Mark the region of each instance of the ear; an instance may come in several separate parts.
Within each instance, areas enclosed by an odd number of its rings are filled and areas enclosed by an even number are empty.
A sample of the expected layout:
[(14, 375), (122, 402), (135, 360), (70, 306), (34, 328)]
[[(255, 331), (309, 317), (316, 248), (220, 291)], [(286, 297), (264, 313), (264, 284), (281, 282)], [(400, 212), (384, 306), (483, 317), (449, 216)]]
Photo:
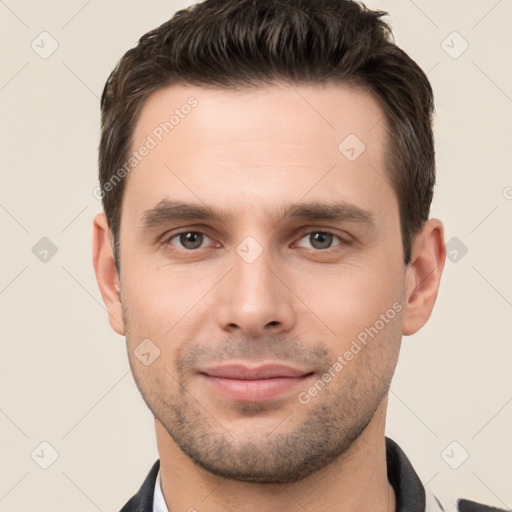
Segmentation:
[(446, 258), (446, 252), (444, 240), (444, 228), (442, 222), (438, 219), (429, 219), (420, 232), (416, 235), (413, 246), (411, 261), (406, 270), (406, 295), (405, 299), (402, 331), (403, 335), (411, 335), (417, 332), (428, 320), (432, 312), (435, 303)]
[(119, 278), (116, 270), (113, 250), (110, 242), (111, 234), (107, 219), (105, 214), (102, 212), (95, 216), (93, 223), (93, 264), (99, 288), (108, 313), (109, 322), (114, 331), (123, 336), (125, 335), (125, 328), (123, 320), (120, 291), (119, 290)]

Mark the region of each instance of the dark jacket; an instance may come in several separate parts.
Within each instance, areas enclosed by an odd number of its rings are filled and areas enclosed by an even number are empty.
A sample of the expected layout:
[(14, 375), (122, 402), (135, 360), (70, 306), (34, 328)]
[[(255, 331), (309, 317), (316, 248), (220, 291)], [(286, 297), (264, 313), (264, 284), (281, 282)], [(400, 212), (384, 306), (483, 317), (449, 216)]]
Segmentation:
[[(395, 491), (396, 499), (396, 512), (425, 512), (426, 500), (425, 489), (407, 457), (398, 445), (392, 440), (386, 437), (386, 449), (388, 478)], [(154, 464), (137, 494), (132, 497), (120, 512), (152, 512), (155, 487), (160, 463), (158, 459)], [(458, 499), (457, 506), (459, 512), (505, 512), (504, 510), (488, 506), (464, 499)], [(443, 506), (436, 499), (439, 510), (444, 511)]]

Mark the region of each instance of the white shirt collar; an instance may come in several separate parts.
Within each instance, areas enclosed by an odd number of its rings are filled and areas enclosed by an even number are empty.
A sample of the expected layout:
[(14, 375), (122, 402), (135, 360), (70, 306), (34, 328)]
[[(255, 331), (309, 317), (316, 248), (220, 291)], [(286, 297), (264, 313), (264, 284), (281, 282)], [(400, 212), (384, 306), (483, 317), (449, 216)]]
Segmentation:
[(160, 469), (157, 476), (154, 493), (153, 508), (153, 512), (169, 512), (168, 508), (167, 508), (161, 487)]

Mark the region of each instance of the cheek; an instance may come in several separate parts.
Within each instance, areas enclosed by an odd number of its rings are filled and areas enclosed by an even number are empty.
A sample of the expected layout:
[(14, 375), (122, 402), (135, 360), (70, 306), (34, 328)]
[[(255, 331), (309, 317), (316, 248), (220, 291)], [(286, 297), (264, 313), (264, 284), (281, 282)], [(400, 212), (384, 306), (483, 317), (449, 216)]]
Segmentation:
[(132, 267), (126, 264), (125, 269), (129, 282), (123, 281), (123, 291), (131, 333), (139, 337), (160, 340), (165, 344), (187, 326), (193, 325), (208, 301), (208, 293), (215, 282), (215, 276), (210, 272), (206, 276), (198, 270), (192, 274), (168, 265), (156, 267), (148, 270)]
[(390, 264), (386, 265), (374, 262), (370, 265), (356, 264), (333, 267), (328, 273), (325, 269), (314, 271), (302, 272), (290, 277), (291, 287), (307, 308), (303, 318), (297, 318), (299, 330), (309, 332), (314, 324), (325, 330), (326, 335), (336, 337), (339, 350), (356, 337), (367, 328), (371, 327), (385, 315), (387, 332), (390, 323), (396, 324), (401, 308), (402, 292), (403, 284), (401, 280), (398, 267), (392, 269)]

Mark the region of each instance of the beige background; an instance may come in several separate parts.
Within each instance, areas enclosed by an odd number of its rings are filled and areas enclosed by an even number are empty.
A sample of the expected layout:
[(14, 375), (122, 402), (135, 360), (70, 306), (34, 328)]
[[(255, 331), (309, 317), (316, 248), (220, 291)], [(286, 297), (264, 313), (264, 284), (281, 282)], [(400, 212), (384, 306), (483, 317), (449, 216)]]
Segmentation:
[[(0, 0), (0, 31), (2, 59), (0, 70), (1, 139), (2, 143), (0, 206), (2, 253), (0, 276), (1, 346), (0, 377), (0, 511), (116, 511), (137, 489), (157, 456), (152, 419), (131, 378), (123, 339), (110, 329), (93, 272), (91, 256), (92, 219), (101, 206), (91, 193), (97, 185), (96, 164), (99, 128), (99, 98), (106, 78), (117, 60), (144, 33), (169, 18), (175, 10), (188, 4), (182, 1), (72, 0), (51, 2)], [(390, 397), (387, 434), (402, 446), (424, 483), (447, 505), (459, 495), (502, 507), (512, 508), (512, 389), (510, 376), (512, 299), (512, 197), (511, 150), (512, 71), (510, 64), (512, 2), (508, 0), (415, 0), (387, 1), (372, 0), (368, 5), (389, 11), (398, 43), (429, 73), (437, 98), (438, 187), (431, 215), (443, 219), (451, 251), (464, 244), (469, 251), (454, 262), (448, 260), (436, 308), (427, 326), (404, 342)], [(60, 45), (47, 60), (31, 48), (32, 41), (40, 42), (44, 30)], [(42, 237), (48, 237), (59, 251), (42, 263), (31, 250)], [(48, 442), (59, 456), (47, 470), (38, 465), (50, 462), (51, 448), (41, 442)], [(456, 470), (446, 464), (459, 465), (465, 450), (470, 457)]]

